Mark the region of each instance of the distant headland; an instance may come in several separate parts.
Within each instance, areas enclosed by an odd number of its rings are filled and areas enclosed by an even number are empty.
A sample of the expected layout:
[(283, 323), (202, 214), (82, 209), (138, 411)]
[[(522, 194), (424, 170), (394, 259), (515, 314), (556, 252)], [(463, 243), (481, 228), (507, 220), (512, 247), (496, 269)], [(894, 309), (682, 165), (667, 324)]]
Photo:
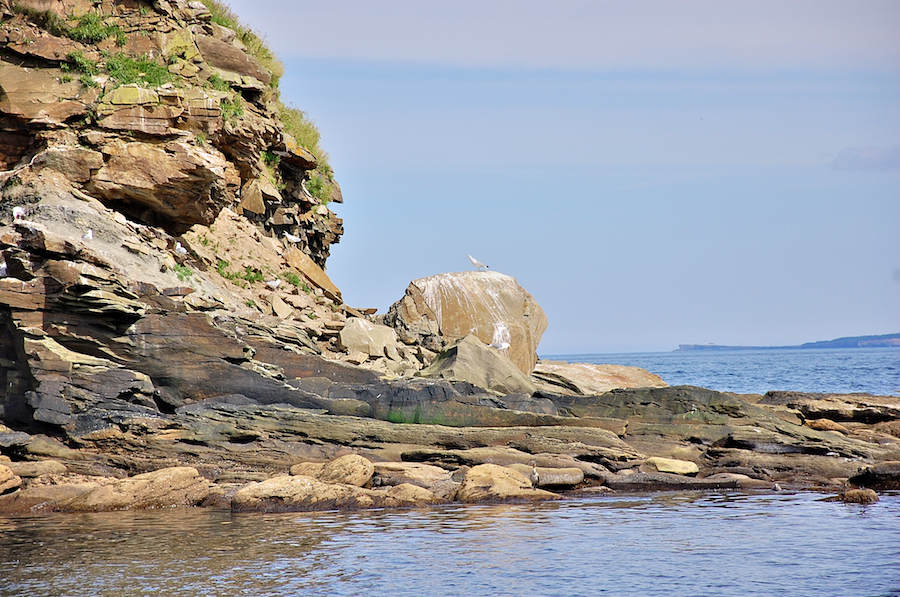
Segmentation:
[(900, 333), (864, 336), (852, 337), (845, 337), (832, 340), (812, 342), (799, 345), (787, 346), (733, 346), (710, 344), (681, 344), (676, 351), (697, 351), (748, 350), (802, 349), (849, 348), (896, 347), (900, 347)]

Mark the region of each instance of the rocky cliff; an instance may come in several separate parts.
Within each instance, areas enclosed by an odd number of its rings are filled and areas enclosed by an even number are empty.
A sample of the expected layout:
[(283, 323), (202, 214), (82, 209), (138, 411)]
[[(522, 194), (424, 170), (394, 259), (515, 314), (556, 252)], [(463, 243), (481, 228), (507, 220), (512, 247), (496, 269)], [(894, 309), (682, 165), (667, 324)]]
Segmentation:
[[(0, 513), (40, 509), (83, 510), (205, 503), (251, 509), (405, 505), (437, 501), (552, 498), (515, 467), (529, 469), (551, 487), (604, 483), (611, 487), (744, 487), (798, 479), (801, 485), (837, 484), (865, 464), (900, 458), (896, 400), (877, 401), (774, 398), (754, 406), (736, 397), (698, 388), (668, 388), (662, 379), (633, 368), (537, 363), (536, 349), (548, 321), (535, 299), (510, 277), (494, 272), (457, 272), (415, 280), (384, 316), (351, 308), (324, 270), (330, 247), (342, 234), (342, 223), (328, 206), (343, 199), (309, 119), (278, 99), (279, 62), (222, 5), (214, 0), (0, 0), (0, 495)], [(295, 480), (279, 474), (304, 461), (322, 461), (352, 453), (370, 458), (363, 488), (302, 466)], [(138, 494), (138, 487), (152, 492), (124, 506), (120, 496)], [(823, 417), (838, 412), (842, 424)]]

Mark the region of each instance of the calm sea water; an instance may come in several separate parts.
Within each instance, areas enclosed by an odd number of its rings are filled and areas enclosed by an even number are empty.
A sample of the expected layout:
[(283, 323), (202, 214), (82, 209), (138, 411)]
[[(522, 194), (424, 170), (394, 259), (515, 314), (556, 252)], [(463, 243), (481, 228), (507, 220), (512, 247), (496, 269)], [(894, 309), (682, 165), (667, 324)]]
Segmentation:
[(734, 351), (682, 351), (655, 353), (543, 356), (545, 360), (638, 366), (658, 375), (671, 385), (691, 385), (729, 392), (762, 394), (770, 390), (789, 390), (811, 392), (864, 392), (880, 395), (900, 395), (900, 348), (738, 350)]
[(406, 511), (261, 515), (185, 509), (0, 519), (0, 594), (7, 596), (261, 596), (331, 595), (400, 596), (578, 596), (607, 595), (748, 597), (752, 595), (805, 597), (900, 596), (900, 496), (883, 496), (879, 503), (867, 506), (820, 502), (816, 494), (774, 495), (671, 493), (644, 497), (606, 497), (539, 505), (455, 506)]

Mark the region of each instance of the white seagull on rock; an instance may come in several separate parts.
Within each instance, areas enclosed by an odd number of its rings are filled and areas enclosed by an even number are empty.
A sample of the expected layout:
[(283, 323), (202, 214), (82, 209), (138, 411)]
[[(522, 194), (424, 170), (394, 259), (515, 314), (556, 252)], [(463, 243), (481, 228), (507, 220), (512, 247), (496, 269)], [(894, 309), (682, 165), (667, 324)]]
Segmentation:
[(88, 229), (82, 236), (82, 240), (88, 241), (93, 239), (93, 231), (92, 229)]
[(175, 249), (176, 254), (184, 255), (188, 254), (188, 250), (185, 247), (184, 248), (180, 242), (176, 242)]
[(476, 259), (470, 255), (468, 255), (468, 257), (472, 263), (478, 270), (489, 269), (489, 266), (488, 266)]
[(23, 219), (25, 216), (25, 210), (22, 206), (17, 206), (12, 208), (12, 214), (14, 219), (17, 220)]
[(289, 233), (285, 232), (284, 234), (284, 238), (286, 238), (289, 242), (294, 243), (300, 243), (302, 239)]
[(266, 285), (273, 289), (273, 290), (278, 288), (282, 280), (278, 279), (273, 279), (275, 280), (270, 280), (265, 282)]

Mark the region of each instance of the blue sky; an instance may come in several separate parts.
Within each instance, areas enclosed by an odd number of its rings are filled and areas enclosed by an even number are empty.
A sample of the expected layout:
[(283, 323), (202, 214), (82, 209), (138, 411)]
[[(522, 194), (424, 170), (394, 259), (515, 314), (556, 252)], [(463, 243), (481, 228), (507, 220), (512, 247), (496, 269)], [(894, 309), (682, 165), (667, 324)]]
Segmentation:
[(518, 0), (266, 1), (230, 1), (242, 19), (264, 36), (286, 64), (282, 96), (317, 121), (346, 200), (335, 208), (347, 231), (328, 263), (328, 272), (350, 305), (386, 309), (414, 278), (469, 268), (467, 252), (519, 281), (547, 311), (549, 323), (539, 354), (673, 350), (680, 343), (778, 345), (900, 330), (900, 2), (731, 2), (719, 0), (636, 2), (565, 0), (553, 4)]

